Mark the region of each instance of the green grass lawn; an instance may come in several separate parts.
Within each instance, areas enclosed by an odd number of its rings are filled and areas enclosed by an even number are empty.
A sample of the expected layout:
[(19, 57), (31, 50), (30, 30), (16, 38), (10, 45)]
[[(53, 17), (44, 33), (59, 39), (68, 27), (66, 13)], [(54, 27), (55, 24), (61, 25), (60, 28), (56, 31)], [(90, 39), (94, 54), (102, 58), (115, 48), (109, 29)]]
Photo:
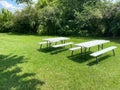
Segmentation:
[(93, 38), (73, 37), (69, 37), (72, 42), (77, 43), (98, 39), (107, 39), (111, 41), (111, 42), (104, 45), (104, 48), (109, 46), (114, 45), (118, 47), (115, 51), (116, 52), (116, 56), (112, 56), (112, 51), (105, 54), (99, 57), (99, 63), (97, 64), (96, 65), (95, 58), (89, 56), (89, 54), (95, 51), (97, 51), (97, 46), (92, 48), (91, 47), (91, 52), (87, 52), (87, 56), (81, 55), (80, 57), (79, 51), (75, 51), (74, 56), (70, 56), (71, 52), (68, 50), (69, 46), (64, 48), (57, 49), (53, 49), (51, 48), (47, 49), (45, 45), (40, 51), (39, 47), (38, 42), (42, 41), (43, 38), (54, 37), (52, 36), (46, 36), (24, 35), (20, 35), (4, 34), (0, 34), (0, 90), (120, 90), (120, 38), (115, 39), (105, 38)]

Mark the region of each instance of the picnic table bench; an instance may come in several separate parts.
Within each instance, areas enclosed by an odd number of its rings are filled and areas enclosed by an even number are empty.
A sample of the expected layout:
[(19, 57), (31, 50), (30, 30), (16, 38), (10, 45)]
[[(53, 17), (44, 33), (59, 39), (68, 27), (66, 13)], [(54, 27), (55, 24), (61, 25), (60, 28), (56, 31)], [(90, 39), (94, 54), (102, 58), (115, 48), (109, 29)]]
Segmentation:
[(113, 51), (113, 57), (115, 54), (114, 49), (118, 47), (115, 46), (111, 46), (109, 47), (104, 49), (93, 53), (89, 55), (95, 57), (96, 57), (96, 61), (98, 62), (98, 56), (99, 56), (109, 51)]
[(80, 50), (82, 48), (80, 47), (74, 47), (69, 49), (71, 52), (72, 50), (71, 55), (73, 55), (73, 52), (76, 50)]

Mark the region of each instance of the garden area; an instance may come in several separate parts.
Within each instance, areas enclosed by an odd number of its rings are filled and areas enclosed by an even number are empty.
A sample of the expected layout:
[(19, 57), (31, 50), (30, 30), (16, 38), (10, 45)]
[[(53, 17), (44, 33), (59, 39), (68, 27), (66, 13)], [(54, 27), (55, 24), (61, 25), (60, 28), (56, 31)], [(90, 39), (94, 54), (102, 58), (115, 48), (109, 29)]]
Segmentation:
[[(32, 2), (35, 0), (10, 0), (18, 4), (25, 4), (25, 6), (22, 10), (18, 11), (12, 12), (4, 8), (0, 9), (1, 10), (0, 15), (0, 79), (1, 77), (0, 84), (0, 90), (119, 90), (120, 88), (120, 54), (119, 56), (120, 51), (119, 46), (120, 48), (120, 2), (116, 0), (117, 1), (109, 0), (49, 0), (37, 0), (37, 3)], [(70, 48), (76, 47), (78, 43), (81, 45), (86, 45), (86, 47), (80, 46), (80, 48), (84, 48), (81, 54), (82, 49), (76, 50), (72, 54)], [(95, 52), (99, 52), (99, 57), (92, 57), (91, 54)], [(118, 47), (114, 50), (112, 49), (107, 51), (104, 49), (112, 46)], [(93, 42), (89, 44), (84, 42), (89, 42), (91, 41), (96, 41), (96, 46)], [(67, 40), (61, 42), (60, 39), (63, 38)], [(100, 41), (106, 41), (105, 43), (100, 43)], [(51, 41), (44, 42), (49, 39)], [(45, 43), (41, 47), (41, 43)], [(58, 37), (59, 39), (54, 39)], [(65, 44), (70, 44), (70, 46)], [(104, 47), (99, 45), (104, 45)]]

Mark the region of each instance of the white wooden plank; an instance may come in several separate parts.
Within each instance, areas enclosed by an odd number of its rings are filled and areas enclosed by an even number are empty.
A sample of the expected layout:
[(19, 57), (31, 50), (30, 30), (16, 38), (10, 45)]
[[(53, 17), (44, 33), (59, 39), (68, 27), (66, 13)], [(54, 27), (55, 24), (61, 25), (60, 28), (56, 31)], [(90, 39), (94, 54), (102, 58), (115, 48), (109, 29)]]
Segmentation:
[(89, 55), (91, 56), (96, 57), (107, 52), (112, 50), (118, 47), (115, 46), (111, 46), (111, 47), (106, 48), (102, 50), (95, 52)]
[(81, 43), (75, 44), (76, 46), (88, 48), (98, 45), (99, 45), (110, 42), (109, 40), (92, 40), (94, 41), (90, 41)]
[(73, 48), (68, 49), (72, 51), (80, 49), (82, 47), (75, 47)]
[(47, 44), (47, 42), (40, 42), (37, 44)]

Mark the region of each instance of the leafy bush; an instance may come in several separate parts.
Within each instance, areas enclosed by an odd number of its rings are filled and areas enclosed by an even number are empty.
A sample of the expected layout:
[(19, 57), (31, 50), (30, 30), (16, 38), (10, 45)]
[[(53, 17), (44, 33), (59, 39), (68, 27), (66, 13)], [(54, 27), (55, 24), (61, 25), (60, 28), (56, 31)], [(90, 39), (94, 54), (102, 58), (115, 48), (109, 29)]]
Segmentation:
[(34, 8), (30, 6), (26, 8), (20, 12), (16, 12), (14, 16), (14, 28), (13, 32), (26, 33), (37, 33), (37, 31), (39, 24), (38, 14), (37, 13), (35, 8), (34, 10)]
[(12, 30), (13, 26), (13, 18), (12, 20), (13, 16), (12, 13), (9, 11), (5, 9), (2, 9), (2, 12), (0, 14), (0, 32), (8, 32)]

